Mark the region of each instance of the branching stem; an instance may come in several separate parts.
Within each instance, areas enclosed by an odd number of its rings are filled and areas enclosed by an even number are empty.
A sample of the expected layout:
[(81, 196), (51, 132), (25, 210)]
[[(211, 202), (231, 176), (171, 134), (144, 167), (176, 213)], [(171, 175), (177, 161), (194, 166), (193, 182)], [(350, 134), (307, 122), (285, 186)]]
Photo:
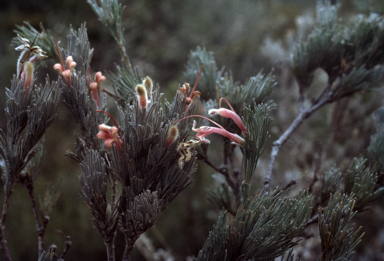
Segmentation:
[[(333, 92), (329, 92), (324, 98), (320, 99), (311, 106), (306, 109), (302, 110), (296, 118), (288, 128), (279, 139), (274, 142), (273, 144), (267, 171), (264, 181), (264, 185), (267, 192), (269, 188), (272, 174), (275, 161), (280, 148), (298, 128), (303, 122), (306, 119), (313, 114), (313, 113), (324, 105), (332, 101), (331, 97)], [(324, 92), (319, 95), (324, 96)]]

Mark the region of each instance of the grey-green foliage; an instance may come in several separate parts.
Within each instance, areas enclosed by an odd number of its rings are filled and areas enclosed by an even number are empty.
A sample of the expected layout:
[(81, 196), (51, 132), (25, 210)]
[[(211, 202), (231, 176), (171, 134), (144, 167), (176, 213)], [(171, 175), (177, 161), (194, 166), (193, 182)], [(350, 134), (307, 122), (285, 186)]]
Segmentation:
[(112, 84), (119, 99), (127, 100), (130, 95), (134, 94), (134, 89), (137, 84), (141, 82), (142, 75), (140, 73), (138, 67), (132, 67), (130, 60), (125, 48), (124, 28), (122, 26), (122, 15), (125, 7), (116, 0), (101, 0), (100, 4), (94, 0), (88, 0), (88, 2), (102, 23), (109, 31), (117, 43), (119, 48), (120, 53), (124, 63), (122, 67), (117, 66), (117, 72), (115, 73), (109, 72), (108, 76), (112, 82)]
[(333, 194), (337, 192), (340, 187), (342, 180), (342, 174), (339, 169), (334, 166), (330, 170), (325, 172), (322, 177), (321, 204), (326, 204), (329, 198), (331, 193)]
[(197, 90), (202, 93), (201, 100), (207, 101), (210, 99), (214, 99), (217, 97), (216, 90), (217, 80), (220, 75), (214, 57), (213, 52), (207, 51), (205, 47), (196, 46), (196, 50), (190, 52), (187, 64), (186, 70), (184, 73), (184, 78), (192, 87), (194, 84), (200, 71), (201, 66), (203, 66), (202, 72), (199, 81)]
[(110, 158), (110, 167), (114, 172), (123, 189), (119, 201), (119, 218), (121, 229), (128, 243), (131, 247), (139, 235), (154, 225), (158, 216), (189, 183), (191, 176), (195, 170), (195, 152), (191, 150), (191, 159), (180, 168), (179, 161), (180, 155), (178, 151), (179, 144), (187, 138), (190, 119), (181, 120), (176, 124), (179, 134), (171, 144), (166, 143), (169, 128), (181, 117), (191, 115), (194, 110), (194, 104), (189, 105), (189, 109), (185, 112), (186, 100), (182, 93), (177, 92), (172, 104), (166, 103), (163, 110), (162, 97), (157, 87), (152, 93), (147, 108), (141, 108), (136, 99), (131, 106), (128, 102), (124, 107), (119, 106), (119, 127), (121, 134), (122, 146), (120, 150), (114, 146)]
[(224, 70), (218, 71), (215, 59), (213, 53), (205, 50), (207, 49), (198, 46), (195, 51), (191, 51), (184, 76), (191, 85), (198, 77), (201, 65), (203, 68), (197, 89), (202, 93), (201, 99), (205, 101), (212, 99), (218, 102), (221, 97), (225, 97), (231, 104), (237, 113), (241, 115), (243, 103), (250, 104), (254, 99), (257, 104), (266, 102), (276, 83), (272, 74), (265, 75), (260, 72), (255, 76), (249, 78), (243, 86), (238, 82), (234, 82), (232, 75), (228, 74)]
[(214, 180), (214, 186), (207, 190), (207, 199), (212, 205), (218, 209), (223, 209), (223, 208), (229, 212), (234, 215), (236, 213), (237, 209), (237, 205), (235, 196), (231, 188), (225, 180), (225, 178), (220, 174), (213, 174), (212, 177)]
[(80, 195), (86, 203), (93, 216), (92, 223), (99, 233), (103, 238), (105, 242), (113, 242), (117, 224), (117, 208), (114, 203), (109, 211), (108, 208), (110, 205), (107, 199), (108, 176), (112, 175), (107, 170), (107, 166), (104, 159), (101, 156), (99, 152), (91, 149), (85, 149), (85, 155), (81, 164), (83, 175), (79, 176), (81, 188)]
[(354, 195), (356, 203), (355, 206), (356, 210), (361, 211), (367, 206), (371, 204), (381, 196), (384, 192), (384, 188), (378, 184), (378, 173), (376, 167), (366, 167), (366, 159), (359, 159), (355, 158), (352, 163), (350, 167), (347, 171), (344, 176), (344, 187), (345, 193)]
[[(67, 83), (66, 79), (60, 76), (59, 80), (63, 86), (63, 102), (71, 113), (74, 119), (80, 128), (86, 147), (93, 146), (94, 149), (102, 148), (101, 146), (102, 142), (97, 139), (96, 136), (99, 130), (97, 125), (106, 122), (106, 115), (103, 113), (97, 113), (96, 110), (101, 109), (105, 109), (106, 103), (106, 96), (98, 90), (98, 94), (100, 98), (100, 108), (98, 108), (96, 103), (90, 94), (89, 88), (91, 81), (89, 71), (93, 50), (90, 46), (85, 25), (84, 23), (77, 31), (71, 28), (70, 33), (67, 37), (67, 49), (60, 48), (61, 55), (64, 60), (69, 56), (72, 56), (73, 60), (77, 64), (71, 77), (71, 82)], [(83, 142), (79, 141), (77, 142), (80, 144)]]
[[(377, 130), (375, 134), (371, 136), (369, 147), (368, 147), (366, 155), (368, 162), (368, 164), (372, 166), (376, 166), (378, 170), (382, 173), (384, 169), (384, 109), (380, 108), (375, 114), (379, 117), (378, 123)], [(381, 174), (381, 178), (383, 178), (383, 175)]]
[(372, 14), (368, 16), (359, 16), (352, 18), (344, 24), (337, 18), (337, 7), (331, 5), (329, 0), (318, 1), (317, 10), (318, 22), (316, 27), (308, 37), (307, 41), (301, 43), (295, 48), (292, 63), (293, 73), (298, 81), (301, 89), (303, 90), (309, 87), (311, 82), (314, 71), (318, 68), (322, 68), (329, 76), (329, 98), (333, 101), (352, 94), (356, 92), (371, 89), (377, 85), (382, 77), (384, 70), (382, 65), (384, 61), (383, 48), (384, 27), (383, 18), (376, 14)]
[(268, 114), (271, 108), (271, 104), (269, 103), (257, 105), (255, 101), (252, 105), (244, 106), (244, 113), (243, 120), (245, 125), (247, 129), (245, 136), (245, 144), (243, 148), (242, 147), (243, 157), (244, 181), (242, 187), (243, 192), (243, 196), (249, 195), (249, 187), (254, 173), (256, 169), (258, 160), (266, 148), (270, 137), (268, 132), (272, 119)]
[(55, 252), (53, 248), (49, 249), (46, 253), (46, 251), (43, 252), (38, 261), (52, 261), (56, 260), (55, 256)]
[[(198, 46), (195, 51), (191, 51), (184, 75), (189, 82), (196, 80), (202, 65), (204, 67), (196, 90), (202, 92), (201, 99), (207, 103), (205, 103), (207, 112), (210, 109), (219, 107), (220, 98), (223, 97), (227, 99), (235, 111), (240, 117), (243, 116), (243, 106), (244, 104), (253, 106), (253, 100), (257, 104), (266, 103), (273, 89), (276, 85), (275, 79), (272, 73), (265, 75), (261, 72), (247, 80), (243, 86), (240, 82), (234, 82), (232, 75), (227, 72), (224, 72), (224, 70), (218, 71), (216, 63), (212, 52), (209, 52), (204, 48)], [(218, 116), (212, 118), (230, 132), (239, 134), (240, 130), (234, 122), (230, 119)], [(227, 108), (228, 107), (226, 103), (222, 102), (222, 106)]]
[[(125, 7), (116, 0), (100, 0), (100, 4), (95, 0), (87, 0), (87, 1), (104, 26), (107, 27), (111, 34), (119, 45), (120, 45), (120, 49), (123, 59), (127, 59), (129, 64), (129, 59), (125, 52), (125, 48), (124, 29), (122, 26), (122, 15)], [(124, 50), (124, 52), (121, 51)]]
[[(6, 135), (1, 129), (0, 134), (0, 155), (4, 161), (6, 170), (2, 175), (6, 193), (10, 192), (17, 177), (34, 155), (38, 152), (39, 148), (35, 147), (44, 134), (47, 129), (54, 120), (61, 96), (61, 88), (59, 83), (55, 82), (50, 83), (48, 76), (45, 85), (39, 87), (35, 86), (33, 80), (29, 91), (24, 91), (24, 79), (20, 80), (14, 77), (11, 84), (11, 88), (6, 90), (7, 101), (5, 111), (7, 122), (7, 130)], [(25, 133), (21, 133), (26, 129)]]
[(116, 66), (118, 72), (114, 73), (110, 72), (108, 73), (108, 77), (111, 81), (116, 94), (122, 99), (127, 100), (125, 101), (129, 100), (129, 97), (134, 95), (135, 93), (135, 88), (137, 84), (141, 83), (142, 76), (138, 68), (139, 67), (133, 67), (135, 68), (131, 69), (124, 64), (124, 65), (120, 66)]
[(47, 184), (46, 187), (43, 197), (39, 197), (40, 210), (42, 214), (43, 218), (49, 218), (49, 216), (48, 216), (52, 210), (52, 208), (56, 203), (60, 195), (61, 183), (61, 182), (56, 186), (50, 186), (50, 184)]
[(349, 259), (352, 255), (356, 246), (361, 240), (363, 234), (360, 233), (361, 227), (359, 229), (355, 230), (350, 222), (352, 218), (356, 213), (353, 210), (355, 203), (354, 195), (342, 195), (337, 192), (336, 194), (331, 196), (328, 205), (323, 210), (319, 207), (319, 222), (318, 220), (321, 242), (322, 260), (328, 260), (326, 261), (336, 260), (340, 261)]
[[(241, 118), (245, 114), (245, 110), (246, 106), (250, 106), (250, 108), (255, 108), (255, 105), (259, 105), (264, 103), (268, 103), (268, 99), (273, 89), (276, 85), (273, 74), (264, 75), (261, 71), (257, 75), (248, 79), (244, 85), (242, 85), (239, 83), (233, 83), (233, 79), (227, 75), (226, 75), (219, 80), (218, 97), (223, 97), (227, 99), (230, 103), (233, 108)], [(239, 129), (231, 119), (216, 116), (214, 119), (225, 128), (229, 131), (239, 133)], [(223, 107), (227, 107), (225, 103), (221, 103)]]
[(282, 255), (291, 248), (297, 244), (297, 241), (293, 241), (304, 229), (310, 213), (312, 197), (305, 193), (301, 193), (298, 199), (292, 199), (277, 191), (264, 193), (264, 191), (259, 191), (257, 195), (245, 205), (240, 206), (235, 216), (228, 215), (228, 222), (227, 220), (227, 211), (222, 211), (218, 221), (211, 232), (196, 260), (207, 260), (211, 261), (218, 260), (273, 260), (277, 257)]

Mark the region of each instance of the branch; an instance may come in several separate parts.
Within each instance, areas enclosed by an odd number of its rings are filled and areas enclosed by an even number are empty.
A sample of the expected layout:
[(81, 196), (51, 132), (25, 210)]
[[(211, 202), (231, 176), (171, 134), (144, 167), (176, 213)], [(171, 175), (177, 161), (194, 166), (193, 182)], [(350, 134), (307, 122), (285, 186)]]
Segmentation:
[(5, 261), (10, 261), (12, 260), (10, 255), (9, 250), (7, 246), (7, 242), (4, 237), (4, 233), (3, 226), (1, 223), (0, 228), (0, 243), (3, 256), (4, 260)]
[(65, 254), (67, 253), (72, 244), (72, 241), (70, 240), (70, 236), (65, 236), (65, 234), (60, 230), (56, 230), (56, 232), (57, 232), (63, 236), (66, 240), (65, 243), (65, 247), (59, 259), (57, 260), (60, 261), (64, 261)]
[(306, 226), (308, 226), (312, 224), (317, 222), (318, 220), (318, 214), (314, 215), (313, 217), (307, 221)]
[[(264, 180), (264, 184), (266, 191), (269, 189), (272, 174), (275, 161), (280, 148), (298, 128), (302, 123), (306, 119), (310, 116), (317, 110), (327, 103), (332, 102), (332, 97), (333, 91), (330, 91), (324, 98), (318, 101), (308, 108), (300, 112), (299, 114), (289, 127), (283, 134), (280, 138), (273, 143), (272, 150), (268, 167), (266, 175)], [(322, 96), (325, 94), (321, 93), (320, 95)]]
[(12, 261), (11, 256), (7, 245), (7, 241), (5, 240), (4, 229), (4, 224), (6, 219), (8, 207), (9, 205), (9, 200), (12, 193), (13, 189), (9, 190), (5, 190), (5, 197), (0, 223), (0, 243), (3, 256), (5, 261)]
[(286, 186), (278, 190), (278, 192), (286, 190), (291, 187), (291, 186), (296, 185), (296, 181), (295, 180), (291, 180)]
[(32, 177), (27, 172), (26, 179), (26, 180), (24, 184), (26, 186), (31, 201), (33, 216), (34, 214), (36, 230), (38, 235), (38, 258), (40, 258), (44, 250), (44, 237), (47, 225), (49, 221), (49, 217), (44, 217), (43, 225), (41, 225), (36, 207), (36, 203), (34, 195), (34, 189)]
[(222, 167), (217, 167), (214, 163), (210, 161), (206, 155), (198, 154), (197, 153), (197, 158), (205, 163), (211, 167), (216, 171), (224, 176), (228, 185), (230, 186), (236, 198), (237, 203), (240, 204), (241, 202), (241, 192), (239, 187), (236, 183), (236, 182), (232, 180), (229, 174), (228, 169), (225, 165), (222, 165)]

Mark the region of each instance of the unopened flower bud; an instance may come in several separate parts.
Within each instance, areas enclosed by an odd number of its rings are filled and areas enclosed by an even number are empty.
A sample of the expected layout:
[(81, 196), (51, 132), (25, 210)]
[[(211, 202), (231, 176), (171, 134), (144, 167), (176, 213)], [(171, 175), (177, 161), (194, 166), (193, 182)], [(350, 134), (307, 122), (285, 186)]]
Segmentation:
[(24, 90), (25, 92), (29, 91), (30, 86), (33, 78), (34, 67), (32, 63), (28, 61), (28, 62), (25, 63), (24, 67), (25, 75)]
[(166, 147), (167, 149), (170, 145), (171, 144), (177, 139), (179, 132), (178, 128), (174, 125), (173, 125), (169, 128), (166, 141)]
[(152, 79), (148, 76), (147, 75), (143, 82), (143, 84), (146, 88), (149, 99), (151, 96), (153, 85)]
[(136, 86), (136, 92), (138, 97), (138, 101), (139, 105), (142, 109), (147, 107), (148, 101), (147, 95), (147, 91), (145, 87), (142, 85), (140, 84)]

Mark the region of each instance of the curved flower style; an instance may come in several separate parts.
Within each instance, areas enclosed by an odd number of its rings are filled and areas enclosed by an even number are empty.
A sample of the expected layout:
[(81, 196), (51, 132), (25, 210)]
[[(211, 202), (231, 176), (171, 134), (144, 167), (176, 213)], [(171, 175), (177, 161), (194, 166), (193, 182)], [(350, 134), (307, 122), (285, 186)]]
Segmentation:
[(234, 111), (224, 108), (220, 108), (218, 109), (210, 109), (208, 112), (208, 114), (212, 116), (217, 115), (219, 115), (226, 118), (230, 118), (234, 120), (235, 122), (243, 132), (244, 133), (248, 132), (247, 131), (247, 129), (243, 123), (239, 115), (234, 112)]
[(232, 133), (228, 131), (223, 128), (214, 127), (206, 126), (202, 126), (198, 128), (194, 128), (196, 127), (196, 121), (194, 121), (193, 124), (192, 130), (199, 133), (195, 134), (195, 138), (199, 139), (202, 142), (209, 144), (210, 142), (209, 140), (205, 139), (206, 136), (213, 133), (216, 133), (226, 137), (232, 140), (232, 144), (238, 145), (240, 146), (244, 146), (245, 142), (243, 138), (236, 134)]
[(104, 143), (107, 149), (111, 149), (112, 148), (112, 144), (115, 144), (118, 149), (121, 150), (121, 146), (122, 144), (121, 140), (119, 136), (119, 130), (116, 126), (112, 127), (105, 124), (100, 124), (99, 127), (100, 132), (96, 135), (98, 137), (97, 138), (105, 140), (105, 142)]

